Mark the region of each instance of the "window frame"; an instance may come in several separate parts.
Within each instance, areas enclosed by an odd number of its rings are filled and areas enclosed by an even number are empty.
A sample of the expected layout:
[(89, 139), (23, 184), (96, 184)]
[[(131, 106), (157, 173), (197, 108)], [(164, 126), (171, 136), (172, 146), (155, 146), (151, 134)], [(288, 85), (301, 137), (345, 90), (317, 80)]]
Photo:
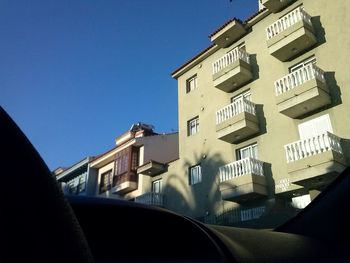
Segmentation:
[(86, 188), (87, 177), (87, 173), (85, 172), (75, 177), (67, 182), (68, 190), (69, 194), (72, 194), (77, 195), (81, 193), (85, 192)]
[(317, 60), (315, 56), (314, 55), (310, 57), (308, 57), (308, 58), (301, 61), (296, 64), (295, 64), (288, 69), (289, 73), (291, 73), (297, 71), (297, 70), (306, 66), (310, 64), (316, 64), (317, 62)]
[(152, 181), (151, 189), (152, 193), (162, 193), (163, 188), (163, 184), (162, 179), (157, 179), (159, 180)]
[[(113, 180), (113, 169), (109, 169), (109, 170), (101, 174), (100, 181), (99, 189), (99, 193), (101, 194), (111, 189), (112, 188)], [(109, 179), (107, 180), (105, 180), (105, 178), (108, 174)], [(105, 185), (105, 182), (109, 183)]]
[[(300, 140), (311, 138), (324, 133), (327, 131), (331, 133), (333, 133), (333, 128), (332, 124), (331, 119), (328, 113), (322, 115), (303, 122), (298, 124), (298, 131)], [(319, 128), (322, 128), (326, 131), (323, 131)], [(320, 125), (321, 121), (323, 125)]]
[[(192, 76), (186, 80), (186, 93), (189, 93), (194, 90), (198, 88), (198, 79), (197, 74), (196, 74)], [(192, 88), (191, 84), (193, 80), (193, 86)]]
[(85, 173), (79, 176), (79, 178), (77, 188), (77, 194), (79, 194), (83, 192), (85, 192), (86, 188), (86, 181), (87, 183), (86, 173)]
[(115, 154), (114, 165), (114, 176), (120, 176), (128, 172), (132, 171), (136, 171), (137, 168), (139, 164), (139, 151), (138, 147), (130, 146), (120, 151)]
[[(202, 182), (202, 172), (201, 165), (200, 163), (193, 166), (189, 167), (189, 185), (194, 185), (198, 184)], [(195, 172), (197, 173), (194, 173)]]
[[(253, 143), (253, 144), (248, 145), (237, 149), (236, 152), (236, 157), (237, 161), (240, 160), (244, 159), (245, 158), (249, 158), (247, 157), (242, 158), (242, 151), (245, 150), (249, 149), (249, 157), (251, 158), (258, 159), (258, 145), (257, 143)], [(254, 147), (256, 148), (256, 152), (256, 156), (254, 156), (254, 152), (255, 152), (253, 149)]]
[(242, 99), (240, 98), (244, 98), (249, 101), (253, 101), (251, 99), (251, 91), (250, 89), (248, 90), (243, 92), (237, 95), (230, 98), (230, 103), (234, 103), (236, 101)]
[[(193, 118), (188, 121), (187, 122), (187, 136), (192, 136), (198, 133), (199, 133), (199, 116), (197, 116)], [(193, 130), (192, 127), (192, 123), (194, 123)]]

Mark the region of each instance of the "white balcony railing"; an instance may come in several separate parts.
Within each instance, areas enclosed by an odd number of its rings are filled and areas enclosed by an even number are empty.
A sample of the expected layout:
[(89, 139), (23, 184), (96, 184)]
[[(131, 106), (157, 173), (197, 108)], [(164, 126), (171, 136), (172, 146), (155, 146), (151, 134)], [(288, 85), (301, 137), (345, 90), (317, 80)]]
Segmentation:
[(255, 104), (252, 102), (242, 97), (241, 99), (236, 100), (232, 103), (222, 108), (216, 112), (216, 125), (217, 125), (239, 114), (243, 112), (247, 112), (252, 114), (255, 115)]
[(317, 79), (324, 83), (325, 83), (324, 71), (315, 65), (313, 64), (309, 64), (285, 76), (278, 80), (274, 83), (275, 88), (276, 96), (280, 95), (308, 81), (316, 78)]
[(254, 173), (254, 174), (263, 176), (263, 162), (259, 160), (252, 158), (248, 157), (238, 161), (233, 162), (229, 164), (219, 167), (219, 176), (220, 182), (222, 182), (242, 176), (246, 174)]
[(341, 154), (342, 154), (342, 150), (340, 142), (340, 138), (329, 132), (325, 132), (327, 133), (320, 134), (316, 136), (308, 138), (291, 143), (284, 146), (285, 148), (287, 163), (293, 162), (298, 160), (322, 153), (328, 151), (333, 150)]
[(285, 15), (272, 24), (266, 28), (267, 40), (268, 40), (277, 35), (291, 26), (302, 20), (303, 20), (311, 26), (312, 26), (311, 17), (311, 16), (304, 11), (302, 7), (298, 7)]
[(244, 61), (249, 64), (250, 63), (249, 54), (244, 50), (237, 47), (238, 48), (236, 48), (229, 52), (219, 59), (215, 61), (212, 65), (213, 70), (213, 74), (215, 74), (217, 73), (229, 65), (240, 59)]
[(149, 205), (160, 206), (164, 206), (165, 202), (165, 197), (162, 193), (148, 192), (150, 193), (146, 193), (135, 198), (135, 202), (136, 202)]

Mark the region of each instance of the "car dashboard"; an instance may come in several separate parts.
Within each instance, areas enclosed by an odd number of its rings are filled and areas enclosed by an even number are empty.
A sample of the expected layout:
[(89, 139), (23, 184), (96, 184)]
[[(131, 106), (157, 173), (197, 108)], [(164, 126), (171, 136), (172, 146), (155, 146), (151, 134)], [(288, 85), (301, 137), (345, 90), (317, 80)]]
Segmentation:
[(96, 262), (209, 262), (308, 262), (312, 261), (323, 262), (341, 262), (345, 250), (333, 244), (324, 243), (299, 235), (277, 232), (270, 230), (262, 230), (246, 229), (223, 226), (205, 225), (192, 219), (175, 214), (166, 210), (125, 201), (97, 198), (85, 198), (69, 197), (69, 201), (84, 233)]

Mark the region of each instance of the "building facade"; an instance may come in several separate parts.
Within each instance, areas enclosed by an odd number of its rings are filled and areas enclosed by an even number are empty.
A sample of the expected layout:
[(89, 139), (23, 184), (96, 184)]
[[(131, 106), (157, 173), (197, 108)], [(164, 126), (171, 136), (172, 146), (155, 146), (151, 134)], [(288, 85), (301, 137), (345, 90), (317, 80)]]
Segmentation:
[(87, 157), (68, 168), (62, 169), (56, 169), (55, 175), (58, 182), (60, 183), (65, 194), (69, 195), (90, 196), (95, 196), (95, 189), (97, 180), (96, 179), (96, 175), (95, 170), (90, 168), (90, 162), (95, 158), (91, 157)]
[(350, 2), (345, 1), (307, 0), (299, 1), (259, 0), (259, 13), (244, 21), (233, 18), (209, 36), (212, 44), (202, 52), (174, 71), (172, 75), (178, 82), (179, 159), (169, 164), (168, 170), (161, 175), (163, 182), (163, 193), (167, 196), (169, 209), (207, 222), (240, 225), (260, 225), (265, 228), (274, 221), (281, 222), (298, 210), (304, 207), (338, 175), (349, 164), (350, 148), (350, 126), (346, 124), (350, 111), (350, 76), (344, 67), (347, 63), (350, 41), (346, 28), (350, 21), (346, 11), (350, 11)]
[(178, 133), (159, 134), (154, 132), (152, 126), (139, 123), (132, 126), (131, 129), (116, 139), (116, 146), (110, 150), (94, 159), (90, 164), (90, 168), (95, 171), (97, 180), (95, 191), (95, 196), (105, 198), (124, 199), (146, 204), (166, 207), (167, 201), (162, 192), (162, 180), (159, 176), (159, 174), (166, 172), (168, 168), (168, 163), (178, 159)]

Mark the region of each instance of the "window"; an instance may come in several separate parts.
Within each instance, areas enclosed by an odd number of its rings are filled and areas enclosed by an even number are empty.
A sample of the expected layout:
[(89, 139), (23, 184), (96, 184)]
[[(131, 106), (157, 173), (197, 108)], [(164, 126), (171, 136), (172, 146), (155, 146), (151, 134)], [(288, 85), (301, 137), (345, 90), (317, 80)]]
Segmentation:
[(192, 91), (197, 88), (197, 75), (195, 75), (193, 76), (186, 81), (186, 93), (188, 93)]
[(310, 202), (311, 204), (311, 198), (309, 194), (305, 194), (307, 195), (297, 196), (299, 197), (293, 197), (292, 199), (292, 203), (291, 201), (292, 206), (296, 208), (301, 209), (305, 208)]
[(115, 155), (115, 160), (114, 175), (116, 176), (121, 175), (131, 170), (131, 171), (135, 171), (138, 165), (139, 148), (135, 147), (129, 147), (127, 148), (122, 150)]
[(310, 64), (316, 64), (316, 57), (312, 56), (312, 57), (305, 60), (289, 68), (289, 72), (291, 73), (297, 70)]
[(68, 187), (68, 190), (69, 194), (77, 194), (77, 188), (79, 181), (74, 178), (75, 179), (71, 180), (67, 183)]
[(189, 168), (189, 173), (190, 177), (189, 180), (189, 184), (192, 185), (199, 183), (202, 181), (201, 167), (199, 163), (198, 165), (193, 166)]
[(298, 125), (298, 128), (300, 139), (315, 137), (320, 134), (322, 134), (328, 131), (329, 132), (333, 133), (331, 122), (328, 114), (326, 114), (321, 116), (305, 122)]
[(79, 194), (85, 191), (86, 185), (86, 177), (87, 173), (84, 173), (67, 182), (68, 188), (68, 192), (71, 194)]
[(79, 181), (77, 189), (77, 194), (78, 194), (85, 191), (86, 185), (86, 174), (88, 173), (85, 173), (80, 176), (79, 177)]
[(256, 159), (258, 159), (258, 148), (257, 144), (252, 144), (254, 145), (250, 145), (237, 150), (237, 160), (239, 160), (250, 157)]
[(198, 116), (193, 119), (189, 121), (188, 122), (187, 127), (188, 125), (188, 136), (191, 136), (199, 132), (199, 118)]
[(136, 169), (138, 165), (138, 150), (137, 152), (135, 148), (135, 151), (133, 148), (132, 155), (131, 166), (131, 170), (136, 170)]
[(101, 175), (100, 188), (100, 193), (106, 192), (106, 191), (111, 189), (112, 185), (113, 178), (112, 174), (112, 170), (109, 170)]
[(115, 168), (114, 173), (115, 175), (119, 175), (124, 173), (128, 171), (129, 157), (129, 149), (126, 149), (121, 151), (116, 154), (115, 164)]
[(251, 101), (251, 93), (249, 89), (248, 91), (247, 91), (236, 96), (231, 98), (231, 103), (233, 103), (238, 101), (242, 99), (243, 98), (249, 101)]
[(162, 191), (162, 179), (158, 179), (160, 180), (153, 181), (152, 184), (152, 192), (155, 193), (161, 193)]

